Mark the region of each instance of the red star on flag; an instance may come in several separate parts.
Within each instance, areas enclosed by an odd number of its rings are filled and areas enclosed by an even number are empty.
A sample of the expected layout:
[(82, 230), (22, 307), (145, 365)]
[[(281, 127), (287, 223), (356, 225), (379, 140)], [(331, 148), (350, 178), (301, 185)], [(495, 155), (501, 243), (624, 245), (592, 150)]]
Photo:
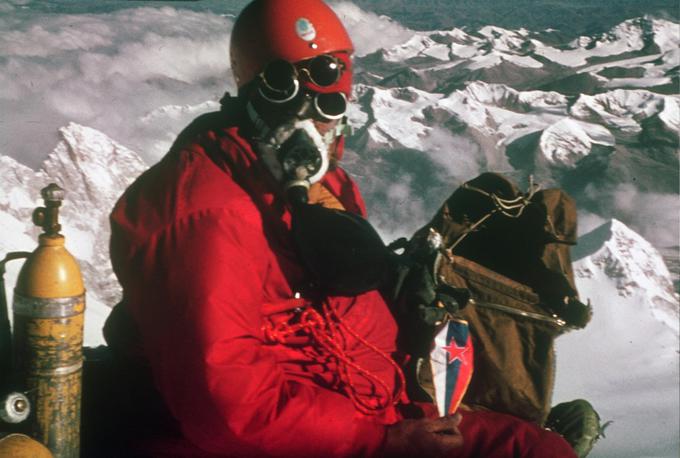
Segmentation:
[(465, 354), (470, 350), (468, 346), (459, 347), (454, 338), (450, 340), (450, 345), (442, 347), (449, 353), (449, 364), (457, 360), (461, 362), (461, 364), (465, 365), (469, 364), (467, 358), (465, 358)]

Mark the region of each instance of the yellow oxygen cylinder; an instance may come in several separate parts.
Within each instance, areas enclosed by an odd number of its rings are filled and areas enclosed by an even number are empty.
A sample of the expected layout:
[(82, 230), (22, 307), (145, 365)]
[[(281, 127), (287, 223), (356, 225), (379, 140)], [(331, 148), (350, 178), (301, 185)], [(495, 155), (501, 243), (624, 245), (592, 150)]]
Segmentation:
[(47, 446), (55, 458), (80, 458), (80, 418), (83, 354), (82, 350), (85, 301), (85, 291), (79, 266), (71, 254), (66, 250), (64, 237), (60, 233), (61, 227), (58, 220), (59, 208), (64, 197), (64, 191), (54, 183), (40, 191), (46, 206), (34, 210), (33, 219), (35, 224), (42, 227), (44, 231), (39, 237), (39, 246), (28, 258), (21, 269), (15, 289), (13, 305), (13, 329), (14, 367), (18, 372), (22, 387), (28, 395), (32, 409), (29, 420), (31, 436)]

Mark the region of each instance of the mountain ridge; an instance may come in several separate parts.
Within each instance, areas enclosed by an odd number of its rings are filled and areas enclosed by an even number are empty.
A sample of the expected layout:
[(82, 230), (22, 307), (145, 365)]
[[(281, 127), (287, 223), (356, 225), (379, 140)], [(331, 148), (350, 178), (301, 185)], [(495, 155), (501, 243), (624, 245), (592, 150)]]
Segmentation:
[[(85, 344), (95, 346), (103, 343), (101, 329), (110, 309), (120, 298), (121, 291), (110, 264), (108, 246), (110, 230), (108, 222), (108, 215), (117, 199), (127, 186), (147, 167), (137, 154), (119, 144), (97, 130), (74, 123), (70, 123), (59, 130), (60, 140), (38, 170), (34, 170), (9, 157), (0, 155), (0, 174), (4, 177), (0, 190), (0, 224), (3, 234), (0, 244), (0, 252), (4, 256), (7, 252), (32, 250), (36, 246), (39, 229), (33, 225), (31, 215), (35, 207), (44, 205), (40, 200), (40, 189), (53, 181), (65, 190), (65, 201), (60, 210), (60, 221), (68, 250), (78, 259), (86, 286), (87, 302)], [(18, 273), (18, 263), (12, 263), (8, 268), (6, 285), (15, 285)]]

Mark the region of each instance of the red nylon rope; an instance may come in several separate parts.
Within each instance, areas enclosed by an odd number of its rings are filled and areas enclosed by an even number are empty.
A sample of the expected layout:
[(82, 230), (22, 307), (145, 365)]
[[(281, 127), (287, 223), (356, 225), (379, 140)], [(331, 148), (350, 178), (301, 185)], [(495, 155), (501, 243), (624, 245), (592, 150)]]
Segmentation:
[[(294, 324), (283, 322), (275, 324), (268, 322), (263, 326), (264, 338), (271, 342), (285, 344), (288, 337), (299, 332), (304, 332), (310, 335), (336, 362), (340, 379), (345, 386), (346, 393), (359, 411), (366, 415), (376, 415), (400, 401), (403, 394), (405, 385), (405, 377), (400, 367), (388, 354), (366, 340), (348, 325), (328, 303), (323, 302), (323, 316), (316, 310), (310, 307), (306, 309), (301, 313), (299, 322)], [(394, 369), (398, 377), (396, 393), (392, 393), (387, 382), (377, 375), (366, 369), (354, 361), (343, 348), (342, 340), (341, 329), (353, 337), (360, 343), (387, 361)], [(359, 375), (369, 382), (371, 389), (369, 393), (360, 393), (355, 382), (355, 374)], [(380, 390), (384, 396), (375, 395)]]

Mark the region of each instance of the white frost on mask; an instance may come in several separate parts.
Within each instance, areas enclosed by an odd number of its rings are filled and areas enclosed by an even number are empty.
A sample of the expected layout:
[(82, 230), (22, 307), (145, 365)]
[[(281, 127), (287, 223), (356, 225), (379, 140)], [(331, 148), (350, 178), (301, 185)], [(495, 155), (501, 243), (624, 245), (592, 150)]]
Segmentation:
[(293, 120), (285, 123), (270, 132), (264, 140), (255, 142), (254, 146), (259, 155), (269, 170), (278, 181), (283, 180), (284, 172), (278, 156), (278, 148), (290, 138), (296, 130), (302, 130), (306, 132), (313, 142), (317, 149), (322, 160), (320, 169), (317, 173), (305, 179), (311, 184), (320, 181), (328, 170), (329, 166), (330, 146), (335, 140), (337, 135), (336, 129), (329, 132), (323, 137), (318, 131), (311, 119)]
[(312, 140), (320, 154), (322, 161), (319, 171), (315, 174), (307, 179), (311, 185), (321, 180), (329, 168), (329, 150), (330, 144), (319, 132), (311, 119), (306, 119), (295, 122), (295, 128), (306, 132)]
[(296, 129), (296, 122), (294, 119), (288, 121), (269, 131), (265, 138), (265, 143), (274, 147), (277, 148), (281, 146), (287, 140), (292, 136)]

